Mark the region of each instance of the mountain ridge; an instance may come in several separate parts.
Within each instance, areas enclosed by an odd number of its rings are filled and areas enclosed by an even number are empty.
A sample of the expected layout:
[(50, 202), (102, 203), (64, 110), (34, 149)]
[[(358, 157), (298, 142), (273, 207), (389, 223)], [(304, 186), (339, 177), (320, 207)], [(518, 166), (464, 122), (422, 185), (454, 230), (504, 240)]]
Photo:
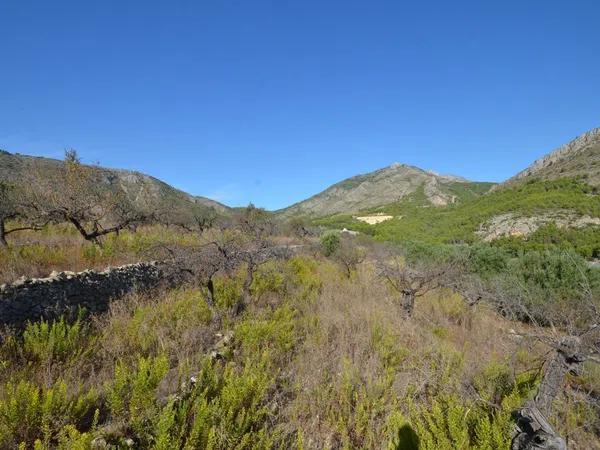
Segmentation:
[(453, 192), (453, 185), (489, 184), (485, 182), (475, 182), (453, 175), (443, 175), (411, 165), (396, 162), (374, 171), (353, 176), (340, 181), (332, 185), (320, 192), (306, 199), (274, 212), (285, 217), (294, 215), (323, 216), (339, 213), (352, 213), (399, 201), (408, 195), (423, 187), (426, 198), (433, 206), (443, 206), (459, 201), (460, 196)]
[[(86, 164), (87, 166), (99, 171), (103, 180), (108, 188), (122, 190), (133, 204), (152, 204), (162, 202), (176, 207), (180, 206), (184, 207), (198, 205), (209, 208), (214, 208), (218, 213), (227, 214), (232, 209), (216, 201), (205, 197), (192, 195), (176, 188), (153, 176), (137, 171)], [(46, 171), (58, 171), (65, 162), (57, 159), (38, 156), (32, 156), (0, 150), (0, 179), (18, 184), (22, 182), (32, 175), (32, 171), (36, 171), (43, 176)]]
[(512, 185), (534, 177), (542, 179), (553, 179), (569, 177), (584, 177), (587, 183), (593, 185), (600, 185), (600, 127), (585, 132), (534, 161), (532, 164), (504, 182), (505, 185)]

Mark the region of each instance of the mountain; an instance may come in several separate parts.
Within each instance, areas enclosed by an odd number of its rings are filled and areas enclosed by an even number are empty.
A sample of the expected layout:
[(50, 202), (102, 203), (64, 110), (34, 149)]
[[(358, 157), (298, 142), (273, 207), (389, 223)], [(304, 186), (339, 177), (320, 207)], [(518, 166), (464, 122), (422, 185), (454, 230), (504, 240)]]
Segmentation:
[[(175, 188), (156, 178), (139, 172), (119, 169), (112, 169), (96, 166), (92, 166), (101, 173), (101, 178), (105, 183), (107, 188), (117, 191), (122, 191), (133, 204), (139, 206), (154, 206), (158, 207), (167, 205), (174, 210), (196, 206), (213, 207), (218, 213), (227, 214), (231, 209), (220, 203), (204, 197), (193, 196)], [(29, 177), (34, 176), (44, 176), (61, 169), (64, 163), (55, 159), (15, 154), (0, 150), (0, 180), (5, 180), (18, 184)]]
[[(319, 213), (332, 206), (335, 211), (312, 217), (315, 224), (338, 230), (344, 228), (374, 236), (379, 240), (425, 242), (438, 244), (471, 243), (482, 241), (495, 241), (495, 245), (505, 247), (516, 254), (521, 248), (540, 249), (549, 245), (574, 249), (587, 258), (600, 258), (600, 127), (584, 134), (540, 159), (529, 167), (500, 185), (470, 183), (465, 180), (443, 177), (406, 166), (386, 168), (368, 175), (352, 178), (336, 185), (308, 200), (290, 207), (296, 211), (309, 211), (309, 206)], [(375, 214), (359, 216), (339, 213), (338, 205), (351, 206), (349, 201), (344, 205), (343, 195), (357, 195), (353, 190), (364, 188), (362, 194), (379, 193), (379, 183), (391, 190), (401, 181), (404, 196), (398, 201), (389, 201), (391, 197), (376, 197), (372, 202), (387, 203), (369, 210)], [(447, 207), (435, 200), (439, 197), (446, 200)], [(457, 195), (456, 204), (451, 204), (452, 195)], [(442, 205), (436, 208), (428, 207), (428, 203)]]
[(533, 164), (510, 179), (504, 184), (513, 185), (532, 179), (549, 180), (570, 177), (579, 177), (588, 184), (594, 186), (600, 186), (600, 128), (595, 128), (579, 136), (570, 142), (558, 148), (534, 162)]
[(319, 217), (341, 213), (353, 213), (396, 202), (422, 189), (427, 203), (436, 206), (445, 206), (461, 200), (465, 197), (475, 197), (490, 189), (494, 184), (471, 182), (457, 176), (441, 175), (412, 166), (398, 163), (373, 172), (352, 177), (335, 184), (318, 194), (284, 209), (276, 212), (283, 216), (304, 215)]

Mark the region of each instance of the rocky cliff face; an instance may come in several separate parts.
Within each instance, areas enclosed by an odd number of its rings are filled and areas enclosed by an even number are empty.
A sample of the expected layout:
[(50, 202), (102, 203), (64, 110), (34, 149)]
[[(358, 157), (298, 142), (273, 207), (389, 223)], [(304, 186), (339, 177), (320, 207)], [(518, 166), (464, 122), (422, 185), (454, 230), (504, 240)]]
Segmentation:
[(512, 213), (508, 213), (495, 216), (480, 226), (476, 234), (484, 240), (489, 242), (502, 237), (525, 237), (535, 232), (538, 228), (552, 223), (559, 228), (582, 228), (590, 226), (600, 226), (600, 218), (577, 214), (576, 212), (565, 210), (557, 210), (538, 214), (534, 216), (526, 216)]
[(545, 179), (554, 179), (564, 177), (573, 177), (577, 176), (582, 177), (589, 183), (595, 185), (600, 184), (600, 128), (595, 128), (581, 135), (570, 142), (558, 148), (541, 158), (537, 160), (530, 166), (510, 179), (506, 184), (514, 184), (533, 177)]

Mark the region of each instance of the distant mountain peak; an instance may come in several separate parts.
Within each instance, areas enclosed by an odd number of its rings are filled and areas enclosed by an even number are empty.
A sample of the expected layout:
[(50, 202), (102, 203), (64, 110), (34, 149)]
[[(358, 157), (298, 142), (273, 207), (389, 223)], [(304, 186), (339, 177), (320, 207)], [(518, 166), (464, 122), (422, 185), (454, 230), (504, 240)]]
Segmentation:
[(284, 216), (300, 215), (323, 216), (340, 213), (353, 213), (388, 204), (397, 202), (411, 194), (422, 191), (427, 202), (436, 206), (441, 206), (456, 202), (457, 198), (454, 189), (456, 183), (468, 185), (473, 183), (463, 178), (438, 174), (432, 171), (426, 171), (418, 167), (398, 162), (394, 162), (390, 165), (372, 172), (351, 177), (334, 184), (320, 193), (284, 209), (279, 211)]

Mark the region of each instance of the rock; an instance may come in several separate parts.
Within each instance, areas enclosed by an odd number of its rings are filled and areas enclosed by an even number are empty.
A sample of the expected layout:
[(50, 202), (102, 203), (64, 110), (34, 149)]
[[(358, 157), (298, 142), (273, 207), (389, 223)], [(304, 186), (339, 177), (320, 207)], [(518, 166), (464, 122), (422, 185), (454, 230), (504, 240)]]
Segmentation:
[(108, 445), (106, 441), (103, 437), (97, 437), (92, 440), (91, 445), (91, 449), (96, 450), (108, 449)]
[(486, 223), (481, 225), (479, 230), (475, 232), (487, 242), (503, 237), (508, 236), (524, 237), (534, 232), (540, 227), (552, 223), (561, 228), (565, 227), (578, 228), (589, 226), (600, 226), (600, 218), (588, 216), (580, 216), (572, 211), (553, 211), (529, 217), (517, 215), (513, 213), (502, 214), (494, 217)]
[(106, 310), (110, 301), (130, 292), (151, 289), (167, 279), (167, 263), (152, 262), (131, 264), (100, 272), (87, 270), (81, 273), (69, 272), (52, 272), (49, 278), (33, 279), (21, 278), (15, 282), (3, 285), (0, 291), (0, 325), (7, 325), (20, 328), (29, 320), (37, 320), (41, 317), (51, 320), (64, 314), (69, 315), (76, 312), (79, 307), (85, 307), (88, 311), (101, 312)]

